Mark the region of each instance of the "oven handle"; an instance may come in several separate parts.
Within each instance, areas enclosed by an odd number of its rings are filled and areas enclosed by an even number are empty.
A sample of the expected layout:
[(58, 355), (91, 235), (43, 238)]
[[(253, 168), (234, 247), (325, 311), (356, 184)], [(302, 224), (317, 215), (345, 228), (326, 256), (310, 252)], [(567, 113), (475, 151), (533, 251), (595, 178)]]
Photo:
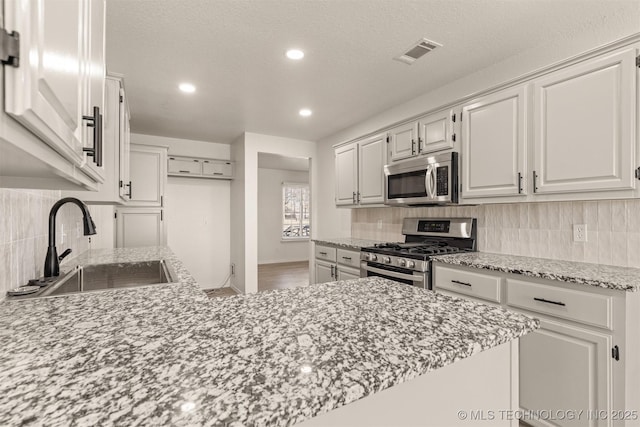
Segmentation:
[(418, 282), (423, 282), (424, 280), (423, 275), (418, 275), (406, 274), (374, 267), (368, 265), (364, 263), (361, 264), (361, 269), (375, 273), (383, 274), (383, 275), (391, 277)]

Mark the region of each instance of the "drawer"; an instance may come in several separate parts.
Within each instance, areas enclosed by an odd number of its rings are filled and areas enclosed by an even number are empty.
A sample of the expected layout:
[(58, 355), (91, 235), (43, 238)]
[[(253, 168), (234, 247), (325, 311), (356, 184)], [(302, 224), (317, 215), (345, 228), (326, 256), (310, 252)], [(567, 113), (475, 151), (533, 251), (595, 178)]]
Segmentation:
[(360, 262), (360, 252), (358, 251), (349, 250), (341, 249), (337, 249), (337, 262), (340, 264), (360, 269), (359, 268)]
[(332, 247), (325, 246), (319, 245), (315, 245), (315, 258), (332, 262), (336, 262), (336, 248)]
[(501, 298), (501, 278), (492, 275), (469, 271), (454, 269), (437, 265), (434, 267), (434, 290), (442, 289), (494, 302), (500, 302)]
[(507, 305), (525, 309), (536, 312), (612, 330), (612, 298), (608, 296), (557, 287), (550, 285), (527, 282), (508, 278), (507, 283)]

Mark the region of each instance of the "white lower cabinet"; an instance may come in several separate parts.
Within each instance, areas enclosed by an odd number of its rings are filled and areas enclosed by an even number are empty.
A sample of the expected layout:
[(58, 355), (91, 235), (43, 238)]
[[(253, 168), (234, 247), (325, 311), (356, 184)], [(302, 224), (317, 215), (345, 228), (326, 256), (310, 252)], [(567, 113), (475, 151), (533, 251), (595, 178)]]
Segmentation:
[(611, 360), (612, 337), (606, 334), (548, 319), (541, 319), (541, 329), (520, 338), (520, 406), (523, 410), (534, 411), (547, 410), (556, 413), (573, 409), (585, 410), (583, 420), (533, 420), (529, 424), (547, 426), (610, 425), (608, 420), (588, 420), (588, 413), (594, 414), (601, 410), (608, 412), (611, 408)]
[(166, 231), (164, 217), (164, 213), (162, 208), (116, 208), (116, 247), (133, 247), (156, 246), (162, 246), (166, 245)]
[[(434, 291), (485, 303), (491, 301), (506, 309), (520, 312), (540, 320), (540, 328), (520, 338), (519, 361), (519, 404), (525, 414), (544, 414), (523, 420), (534, 426), (640, 426), (640, 362), (638, 341), (640, 336), (640, 295), (636, 292), (628, 292), (473, 268), (435, 263), (433, 281)], [(569, 410), (575, 415), (563, 417)]]
[(360, 252), (356, 250), (351, 250), (316, 244), (315, 249), (315, 283), (322, 283), (339, 280), (347, 280), (360, 278), (359, 264), (360, 256)]

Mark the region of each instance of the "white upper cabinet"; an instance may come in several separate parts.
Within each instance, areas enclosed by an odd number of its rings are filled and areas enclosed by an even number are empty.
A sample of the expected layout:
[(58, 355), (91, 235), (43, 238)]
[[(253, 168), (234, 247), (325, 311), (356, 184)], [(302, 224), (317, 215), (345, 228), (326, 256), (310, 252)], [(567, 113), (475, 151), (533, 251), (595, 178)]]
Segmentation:
[(462, 119), (462, 194), (464, 199), (483, 197), (510, 196), (524, 193), (523, 180), (526, 174), (526, 152), (527, 148), (526, 137), (526, 87), (522, 85), (479, 98), (463, 106)]
[[(91, 116), (93, 111), (89, 106), (89, 72), (95, 64), (101, 69), (96, 71), (96, 75), (104, 72), (104, 53), (93, 52), (97, 56), (94, 64), (91, 59), (92, 41), (98, 45), (104, 43), (104, 1), (77, 0), (52, 3), (34, 0), (5, 1), (5, 27), (20, 34), (21, 58), (19, 67), (5, 67), (5, 110), (16, 119), (70, 161), (81, 166), (85, 160), (83, 135), (85, 127), (83, 116)], [(92, 11), (97, 15), (102, 14), (101, 21), (95, 24), (102, 33), (92, 34)], [(92, 40), (86, 34), (94, 36)]]
[(626, 47), (554, 72), (534, 80), (534, 146), (533, 191), (538, 194), (582, 192), (635, 189), (634, 170), (638, 166), (635, 161), (637, 107), (636, 68), (637, 45)]
[(413, 122), (398, 126), (389, 130), (389, 156), (391, 161), (395, 161), (411, 157), (417, 154), (418, 128), (417, 122)]
[(428, 153), (450, 149), (454, 147), (455, 136), (453, 126), (455, 116), (453, 110), (447, 109), (421, 118), (418, 122), (418, 149), (419, 153)]
[(130, 196), (130, 200), (126, 203), (127, 206), (164, 207), (164, 194), (167, 178), (167, 148), (163, 147), (132, 144), (130, 146), (130, 181), (127, 185)]
[(357, 203), (358, 175), (358, 148), (357, 143), (335, 148), (335, 201), (336, 205), (354, 205)]
[(336, 188), (336, 205), (356, 205), (379, 204), (384, 203), (384, 179), (383, 168), (386, 162), (387, 137), (386, 133), (382, 133), (339, 147), (335, 148)]
[(358, 188), (357, 201), (361, 204), (371, 204), (384, 203), (384, 179), (383, 168), (385, 164), (386, 138), (386, 134), (379, 134), (358, 142)]

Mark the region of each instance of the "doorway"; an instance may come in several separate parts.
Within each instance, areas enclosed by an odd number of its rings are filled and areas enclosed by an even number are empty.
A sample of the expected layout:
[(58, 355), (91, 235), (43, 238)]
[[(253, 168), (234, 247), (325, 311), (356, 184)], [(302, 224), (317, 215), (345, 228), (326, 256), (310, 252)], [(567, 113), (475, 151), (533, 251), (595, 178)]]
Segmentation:
[(309, 284), (309, 250), (311, 230), (309, 159), (292, 157), (269, 153), (259, 152), (258, 160), (258, 291), (292, 288)]

